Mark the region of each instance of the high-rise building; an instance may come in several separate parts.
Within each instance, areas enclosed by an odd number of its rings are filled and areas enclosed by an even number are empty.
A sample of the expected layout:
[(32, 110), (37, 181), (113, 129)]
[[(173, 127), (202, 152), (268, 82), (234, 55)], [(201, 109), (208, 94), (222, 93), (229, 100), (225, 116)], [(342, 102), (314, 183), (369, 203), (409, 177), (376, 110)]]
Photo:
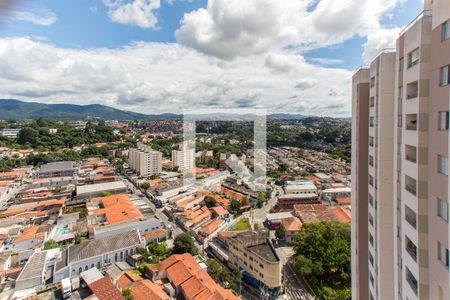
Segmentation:
[(152, 149), (148, 146), (142, 143), (138, 143), (137, 148), (131, 148), (129, 151), (129, 167), (133, 170), (140, 176), (147, 176), (161, 173), (162, 169), (162, 153)]
[(353, 186), (352, 205), (352, 284), (353, 299), (450, 299), (449, 284), (448, 163), (449, 140), (450, 26), (450, 3), (446, 0), (426, 0), (424, 11), (399, 33), (395, 51), (384, 51), (375, 58), (368, 68), (359, 70), (353, 75), (352, 162), (352, 182)]
[(195, 149), (192, 149), (187, 146), (188, 145), (184, 143), (180, 145), (180, 150), (172, 150), (172, 167), (178, 167), (180, 171), (191, 171), (195, 166)]

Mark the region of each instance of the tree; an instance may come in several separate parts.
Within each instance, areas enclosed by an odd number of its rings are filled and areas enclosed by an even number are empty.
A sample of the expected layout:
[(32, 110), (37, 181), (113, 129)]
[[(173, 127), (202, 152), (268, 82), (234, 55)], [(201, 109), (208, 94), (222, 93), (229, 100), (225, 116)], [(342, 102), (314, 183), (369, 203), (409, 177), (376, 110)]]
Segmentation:
[(217, 202), (215, 198), (208, 196), (207, 195), (204, 199), (205, 205), (209, 208), (216, 206)]
[(51, 240), (47, 240), (44, 244), (44, 250), (52, 249), (54, 248), (58, 248), (59, 246), (59, 245), (56, 241), (49, 239)]
[(173, 253), (176, 254), (191, 253), (189, 254), (195, 255), (197, 254), (197, 250), (194, 243), (193, 238), (187, 233), (181, 233), (175, 237), (174, 242)]
[(275, 237), (276, 235), (277, 239), (284, 240), (286, 236), (286, 233), (284, 228), (281, 224), (280, 226), (278, 226), (275, 232)]
[(18, 134), (17, 137), (17, 143), (19, 143), (21, 145), (25, 145), (29, 144), (34, 146), (35, 145), (37, 140), (38, 134), (37, 130), (31, 127), (26, 127), (22, 129), (21, 129)]
[(340, 298), (350, 295), (346, 290), (350, 288), (350, 271), (351, 257), (350, 242), (351, 238), (350, 231), (350, 225), (332, 221), (334, 222), (308, 223), (303, 226), (302, 231), (294, 236), (292, 244), (296, 253), (294, 264), (294, 270), (300, 277), (307, 278), (317, 293), (323, 291), (327, 288), (327, 293), (332, 296), (324, 299), (350, 299), (350, 297), (346, 298)]
[(231, 202), (230, 206), (230, 210), (233, 212), (239, 212), (239, 211), (241, 207), (241, 202), (233, 199)]
[(148, 248), (147, 246), (149, 252), (152, 257), (152, 261), (153, 263), (153, 258), (156, 257), (159, 259), (164, 259), (171, 255), (171, 250), (168, 248), (167, 247), (166, 243), (162, 242), (160, 243), (152, 242), (148, 244)]
[(128, 300), (132, 300), (133, 298), (131, 291), (129, 288), (124, 289), (122, 291), (122, 295)]
[(145, 190), (146, 190), (150, 188), (150, 184), (148, 182), (145, 182), (141, 183), (140, 187)]
[(260, 208), (265, 204), (267, 200), (266, 197), (266, 193), (264, 192), (260, 192), (258, 193), (257, 204), (258, 208)]
[(101, 195), (103, 197), (107, 197), (113, 195), (109, 192), (102, 192)]

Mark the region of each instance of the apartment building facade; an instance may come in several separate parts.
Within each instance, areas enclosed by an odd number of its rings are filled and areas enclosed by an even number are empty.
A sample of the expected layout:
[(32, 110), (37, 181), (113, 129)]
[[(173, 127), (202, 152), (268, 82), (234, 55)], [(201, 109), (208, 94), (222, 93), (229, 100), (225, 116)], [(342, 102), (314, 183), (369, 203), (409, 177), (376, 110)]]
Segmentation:
[(183, 146), (182, 149), (178, 150), (173, 150), (172, 153), (172, 167), (177, 167), (181, 171), (188, 171), (192, 170), (195, 166), (195, 149), (190, 149), (186, 147)]
[(131, 148), (129, 151), (129, 167), (134, 171), (140, 176), (147, 176), (161, 173), (162, 169), (162, 153), (158, 151), (153, 150), (148, 146), (142, 143), (138, 143), (137, 148)]
[[(358, 134), (366, 130), (362, 120), (367, 112), (358, 107), (365, 101), (358, 101), (357, 94), (353, 93), (353, 127), (354, 165), (352, 169), (354, 190), (352, 201), (356, 208), (353, 214), (358, 214), (352, 227), (353, 251), (352, 274), (354, 299), (449, 299), (449, 271), (448, 176), (449, 128), (450, 3), (445, 0), (425, 1), (425, 10), (400, 32), (396, 45), (396, 53), (389, 53), (389, 60), (386, 65), (391, 71), (382, 73), (379, 68), (383, 53), (371, 63), (369, 84), (368, 145), (368, 156), (365, 158), (365, 140), (357, 142)], [(367, 240), (368, 248), (366, 257), (361, 231), (365, 231), (365, 222), (369, 222)], [(364, 171), (367, 164), (367, 196), (364, 197), (365, 189), (364, 176), (358, 171)], [(355, 73), (353, 80), (353, 90), (361, 75), (361, 70)], [(368, 272), (364, 272), (364, 257), (369, 261)], [(365, 295), (365, 285), (368, 280), (369, 294)], [(367, 200), (367, 213), (363, 211)], [(355, 247), (360, 247), (357, 255)], [(380, 97), (375, 91), (382, 92)], [(389, 98), (392, 102), (382, 101)]]

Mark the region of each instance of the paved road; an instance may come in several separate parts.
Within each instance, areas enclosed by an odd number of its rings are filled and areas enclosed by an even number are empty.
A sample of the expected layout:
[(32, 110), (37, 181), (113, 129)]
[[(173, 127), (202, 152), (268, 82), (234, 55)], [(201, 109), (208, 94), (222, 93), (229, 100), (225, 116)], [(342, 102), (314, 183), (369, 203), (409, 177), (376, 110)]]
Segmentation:
[(278, 196), (276, 196), (277, 192), (281, 195), (282, 195), (283, 191), (281, 187), (276, 185), (275, 185), (271, 195), (271, 197), (267, 203), (261, 208), (252, 209), (252, 210), (243, 214), (244, 216), (249, 217), (251, 218), (251, 222), (254, 223), (262, 224), (266, 219), (266, 214), (276, 205)]
[(292, 269), (290, 263), (287, 263), (284, 268), (284, 281), (286, 285), (285, 295), (284, 299), (295, 300), (311, 300), (316, 299), (308, 290), (302, 282), (298, 278)]

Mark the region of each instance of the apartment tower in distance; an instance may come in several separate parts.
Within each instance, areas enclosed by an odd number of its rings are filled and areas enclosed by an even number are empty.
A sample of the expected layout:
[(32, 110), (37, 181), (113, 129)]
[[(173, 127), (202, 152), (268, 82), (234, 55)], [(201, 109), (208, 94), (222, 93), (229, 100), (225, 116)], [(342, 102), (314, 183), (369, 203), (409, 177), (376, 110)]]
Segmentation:
[(129, 151), (129, 167), (134, 171), (140, 176), (147, 176), (161, 173), (162, 169), (162, 153), (158, 151), (153, 150), (148, 146), (142, 143), (138, 143), (137, 148), (131, 148)]
[(449, 266), (448, 177), (450, 77), (450, 2), (446, 0), (427, 0), (422, 13), (400, 32), (395, 50), (382, 51), (367, 68), (360, 69), (353, 75), (352, 162), (352, 214), (352, 287), (353, 299), (450, 299), (449, 286)]

